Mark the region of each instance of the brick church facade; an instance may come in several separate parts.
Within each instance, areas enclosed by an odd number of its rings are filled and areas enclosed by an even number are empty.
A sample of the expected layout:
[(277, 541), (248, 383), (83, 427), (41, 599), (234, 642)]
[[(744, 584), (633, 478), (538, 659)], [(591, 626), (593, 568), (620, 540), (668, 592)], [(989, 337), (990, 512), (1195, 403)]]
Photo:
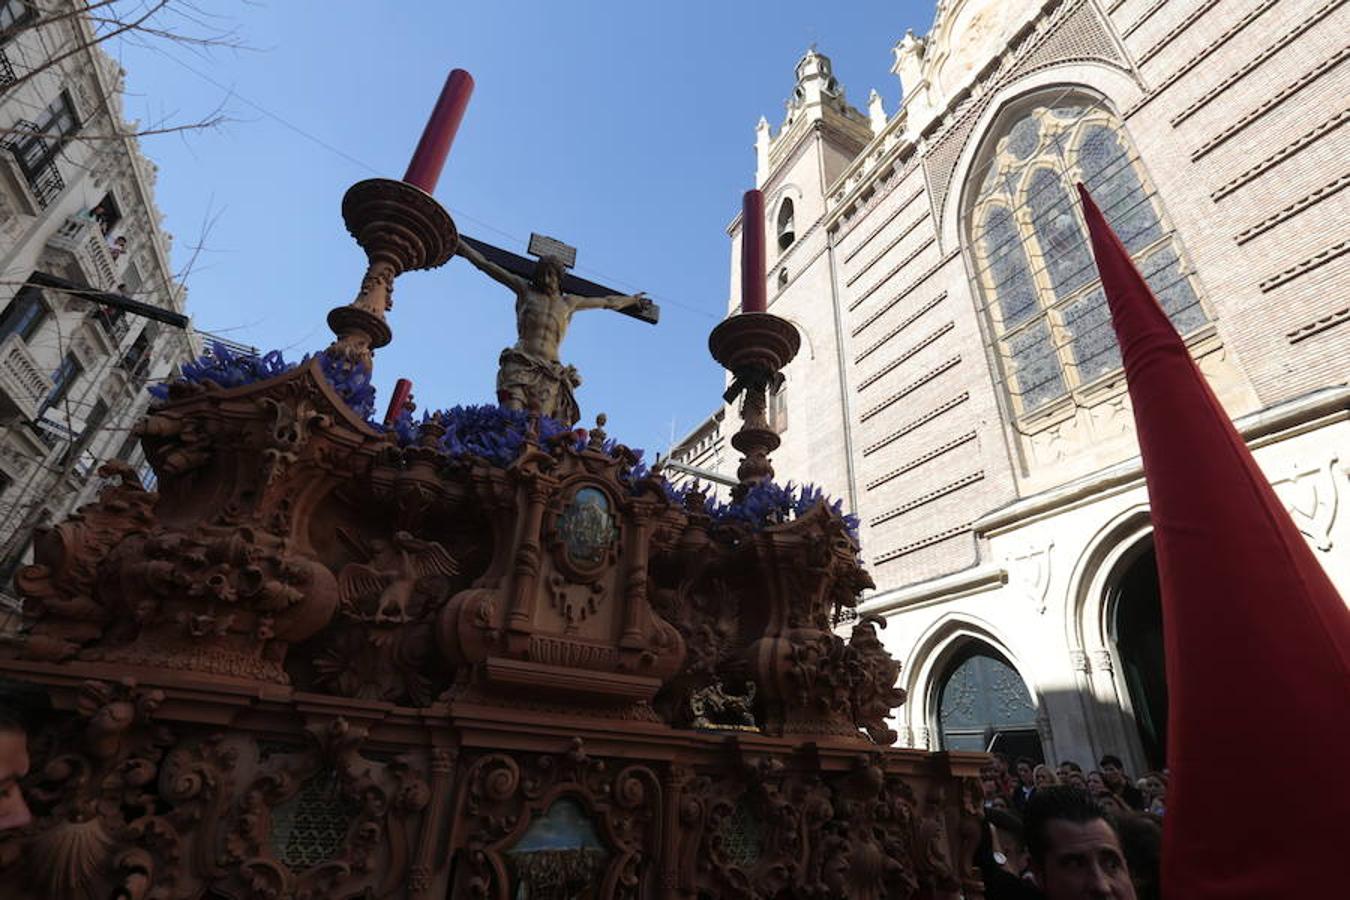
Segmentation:
[[(928, 35), (905, 34), (893, 51), (902, 97), (897, 110), (874, 91), (865, 113), (850, 105), (827, 57), (813, 50), (800, 59), (785, 122), (758, 124), (756, 184), (766, 193), (769, 310), (798, 324), (805, 341), (769, 411), (783, 441), (775, 467), (823, 487), (861, 517), (864, 555), (879, 587), (859, 610), (886, 616), (885, 644), (904, 664), (909, 701), (898, 711), (900, 743), (922, 748), (995, 749), (1087, 763), (1115, 751), (1137, 772), (1163, 765), (1166, 695), (1147, 499), (1119, 357), (1071, 188), (1082, 180), (1097, 197), (1303, 532), (1343, 593), (1350, 592), (1346, 515), (1350, 437), (1350, 247), (1343, 230), (1350, 213), (1348, 46), (1350, 11), (1341, 0), (1055, 0), (1026, 4), (941, 0)], [(735, 469), (717, 411), (671, 458), (725, 473)], [(730, 314), (738, 309), (740, 219), (732, 222)]]

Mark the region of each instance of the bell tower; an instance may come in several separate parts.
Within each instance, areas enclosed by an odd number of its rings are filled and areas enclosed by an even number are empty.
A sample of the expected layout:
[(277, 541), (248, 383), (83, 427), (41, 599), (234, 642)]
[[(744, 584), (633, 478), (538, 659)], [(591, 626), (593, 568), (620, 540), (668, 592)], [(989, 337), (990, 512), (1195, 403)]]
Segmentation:
[[(806, 351), (785, 369), (786, 381), (769, 399), (769, 421), (783, 442), (774, 455), (777, 469), (818, 484), (853, 508), (848, 456), (845, 449), (840, 376), (835, 363), (839, 338), (835, 309), (837, 301), (823, 229), (817, 227), (826, 214), (830, 187), (874, 137), (872, 119), (849, 103), (829, 57), (811, 47), (795, 62), (793, 84), (777, 129), (762, 117), (755, 128), (756, 184), (764, 193), (766, 290), (769, 312), (790, 319), (805, 336)], [(741, 222), (739, 216), (728, 228), (732, 241), (729, 313), (740, 310), (740, 264)]]

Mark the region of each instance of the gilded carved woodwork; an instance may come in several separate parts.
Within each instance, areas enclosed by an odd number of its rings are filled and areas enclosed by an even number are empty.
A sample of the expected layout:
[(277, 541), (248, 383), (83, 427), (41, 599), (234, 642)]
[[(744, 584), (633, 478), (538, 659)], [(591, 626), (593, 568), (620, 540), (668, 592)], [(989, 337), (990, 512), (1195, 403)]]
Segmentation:
[[(444, 411), (385, 430), (369, 422), (369, 353), (387, 341), (387, 285), (379, 283), (334, 317), (335, 347), (300, 364), (219, 360), (170, 386), (137, 429), (159, 483), (147, 492), (127, 469), (110, 464), (98, 499), (37, 537), (36, 562), (17, 577), (29, 623), (25, 643), (0, 655), (0, 674), (45, 686), (55, 708), (31, 742), (33, 824), (0, 835), (0, 895), (7, 897), (267, 900), (547, 896), (884, 898), (980, 897), (971, 862), (977, 807), (963, 778), (977, 774), (980, 757), (891, 749), (890, 714), (905, 697), (874, 617), (837, 627), (870, 585), (849, 520), (817, 496), (774, 487), (764, 440), (749, 447), (753, 472), (729, 513), (695, 491), (676, 491), (598, 427), (588, 433), (498, 408)], [(378, 214), (397, 235), (349, 220), (371, 254), (373, 279), (445, 256), (454, 238), (442, 233), (419, 264), (411, 229), (436, 227), (426, 209), (391, 211), (405, 192), (366, 185), (348, 215)], [(755, 391), (774, 361), (728, 345)], [(787, 331), (761, 322), (760, 332), (791, 343)], [(470, 418), (491, 433), (465, 437)]]

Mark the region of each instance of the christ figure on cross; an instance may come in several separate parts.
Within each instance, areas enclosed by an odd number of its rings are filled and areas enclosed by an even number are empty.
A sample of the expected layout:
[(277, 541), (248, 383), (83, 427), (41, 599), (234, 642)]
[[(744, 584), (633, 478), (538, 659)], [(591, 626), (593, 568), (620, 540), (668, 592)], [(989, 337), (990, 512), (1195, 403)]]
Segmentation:
[(582, 309), (608, 309), (633, 313), (654, 306), (642, 291), (634, 295), (584, 296), (565, 292), (562, 287), (565, 275), (564, 263), (555, 256), (546, 255), (537, 260), (530, 278), (519, 275), (488, 259), (467, 240), (461, 240), (456, 252), (490, 277), (512, 290), (516, 296), (517, 343), (501, 352), (497, 380), (498, 403), (509, 408), (537, 411), (571, 427), (581, 416), (573, 391), (582, 382), (576, 367), (561, 363), (558, 353), (573, 314)]

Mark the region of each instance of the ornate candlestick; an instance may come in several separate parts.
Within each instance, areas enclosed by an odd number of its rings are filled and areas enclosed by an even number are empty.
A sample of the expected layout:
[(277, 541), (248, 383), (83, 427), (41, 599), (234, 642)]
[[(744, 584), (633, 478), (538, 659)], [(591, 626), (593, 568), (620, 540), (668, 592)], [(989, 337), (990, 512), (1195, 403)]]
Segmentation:
[(403, 180), (371, 179), (359, 182), (348, 190), (342, 202), (342, 214), (348, 230), (367, 254), (369, 264), (356, 298), (349, 305), (331, 310), (326, 320), (337, 337), (327, 352), (371, 369), (373, 350), (388, 344), (393, 336), (384, 314), (392, 307), (393, 279), (406, 270), (436, 268), (451, 259), (458, 245), (458, 233), (448, 212), (431, 196), (464, 114), (473, 86), (473, 78), (458, 68), (449, 73)]
[(367, 179), (352, 186), (343, 197), (342, 213), (347, 229), (367, 254), (369, 264), (356, 297), (349, 305), (331, 309), (326, 320), (337, 337), (328, 352), (371, 368), (373, 350), (388, 344), (393, 336), (384, 314), (392, 307), (393, 279), (407, 270), (436, 268), (451, 259), (458, 244), (458, 232), (448, 212), (426, 191), (405, 182), (388, 179)]
[(770, 313), (740, 313), (720, 323), (709, 336), (709, 349), (712, 356), (733, 374), (733, 383), (724, 396), (731, 403), (741, 392), (745, 395), (741, 410), (742, 427), (731, 438), (732, 445), (744, 454), (736, 472), (741, 484), (737, 491), (742, 492), (755, 482), (773, 478), (774, 472), (768, 455), (780, 445), (781, 439), (768, 423), (767, 414), (768, 391), (779, 387), (784, 379), (780, 371), (794, 358), (800, 347), (800, 335), (791, 323)]
[(800, 335), (791, 323), (765, 311), (764, 234), (763, 195), (758, 189), (745, 192), (742, 222), (742, 312), (719, 323), (709, 336), (709, 350), (714, 359), (731, 372), (733, 380), (723, 399), (732, 403), (740, 393), (746, 394), (741, 409), (742, 426), (730, 442), (744, 454), (736, 473), (741, 483), (732, 494), (743, 495), (752, 483), (773, 478), (774, 472), (768, 455), (780, 445), (781, 440), (769, 424), (767, 416), (768, 392), (782, 385), (781, 370), (793, 359), (800, 348)]

